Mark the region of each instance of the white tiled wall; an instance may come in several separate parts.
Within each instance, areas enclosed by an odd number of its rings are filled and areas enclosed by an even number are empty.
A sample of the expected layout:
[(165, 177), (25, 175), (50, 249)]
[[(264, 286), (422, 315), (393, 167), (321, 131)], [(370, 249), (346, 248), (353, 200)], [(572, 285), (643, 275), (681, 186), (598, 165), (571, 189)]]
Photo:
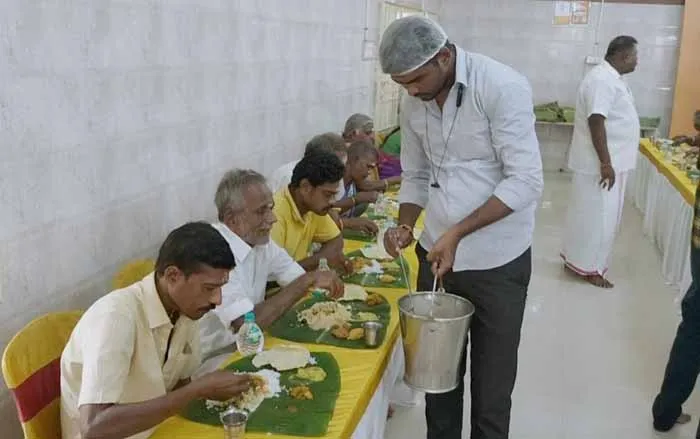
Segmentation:
[[(574, 106), (578, 83), (589, 68), (584, 62), (586, 55), (603, 56), (610, 40), (620, 34), (632, 35), (639, 40), (639, 65), (637, 71), (627, 77), (635, 97), (640, 116), (662, 117), (661, 133), (667, 133), (671, 109), (682, 18), (682, 6), (609, 3), (605, 5), (599, 35), (600, 46), (595, 45), (600, 3), (593, 3), (588, 25), (553, 26), (553, 2), (544, 0), (445, 0), (441, 20), (451, 39), (468, 50), (485, 54), (514, 67), (529, 78), (537, 104), (558, 100), (562, 105)], [(557, 164), (549, 159), (561, 158), (570, 134), (570, 128), (538, 129), (546, 165)]]
[[(299, 155), (306, 140), (319, 131), (340, 131), (348, 114), (372, 111), (374, 63), (360, 59), (366, 16), (364, 2), (343, 0), (139, 0), (7, 0), (0, 2), (0, 290), (0, 347), (31, 318), (47, 311), (85, 307), (106, 290), (109, 279), (123, 261), (153, 253), (168, 231), (187, 220), (213, 217), (213, 189), (225, 168), (250, 167), (267, 172)], [(0, 438), (20, 437), (9, 396), (0, 384)], [(376, 14), (377, 0), (371, 0), (369, 12)]]

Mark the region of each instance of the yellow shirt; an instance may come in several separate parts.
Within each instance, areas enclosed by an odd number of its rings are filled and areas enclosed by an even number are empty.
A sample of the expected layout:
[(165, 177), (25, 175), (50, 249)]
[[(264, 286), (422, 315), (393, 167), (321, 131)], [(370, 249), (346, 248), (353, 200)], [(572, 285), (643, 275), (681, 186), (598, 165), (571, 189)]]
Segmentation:
[[(61, 357), (61, 411), (62, 433), (64, 439), (81, 439), (79, 407), (88, 404), (119, 404), (140, 402), (162, 396), (174, 388), (178, 381), (189, 377), (196, 371), (201, 361), (197, 323), (182, 315), (173, 326), (157, 293), (153, 272), (142, 280), (126, 288), (114, 291), (101, 298), (88, 309), (75, 328)], [(151, 435), (152, 429), (132, 436), (128, 439), (144, 439)], [(166, 362), (165, 355), (171, 330), (173, 334)]]
[(340, 230), (329, 215), (321, 216), (309, 211), (302, 217), (287, 186), (275, 195), (275, 203), (274, 212), (278, 220), (273, 226), (271, 232), (272, 239), (281, 247), (285, 249), (294, 260), (299, 261), (308, 258), (312, 242), (324, 243), (339, 236)]

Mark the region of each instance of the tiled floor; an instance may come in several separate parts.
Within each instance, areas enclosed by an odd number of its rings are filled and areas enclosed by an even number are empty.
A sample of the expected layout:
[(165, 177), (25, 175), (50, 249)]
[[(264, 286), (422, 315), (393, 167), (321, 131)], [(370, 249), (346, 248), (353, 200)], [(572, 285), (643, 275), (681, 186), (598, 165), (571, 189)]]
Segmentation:
[[(655, 433), (651, 427), (650, 406), (661, 379), (678, 320), (675, 289), (666, 285), (660, 275), (658, 254), (652, 244), (642, 233), (641, 216), (631, 203), (627, 203), (621, 232), (617, 239), (610, 276), (616, 287), (612, 290), (600, 290), (577, 281), (565, 273), (558, 257), (570, 180), (563, 174), (547, 174), (546, 189), (539, 212), (534, 248), (534, 268), (523, 330), (518, 379), (513, 398), (511, 439), (604, 439), (693, 438), (700, 413), (700, 392), (696, 392), (684, 409), (693, 416), (693, 421), (666, 434)], [(387, 439), (425, 438), (423, 406), (412, 409), (398, 408), (387, 429)], [(468, 425), (468, 406), (465, 413), (465, 425)]]

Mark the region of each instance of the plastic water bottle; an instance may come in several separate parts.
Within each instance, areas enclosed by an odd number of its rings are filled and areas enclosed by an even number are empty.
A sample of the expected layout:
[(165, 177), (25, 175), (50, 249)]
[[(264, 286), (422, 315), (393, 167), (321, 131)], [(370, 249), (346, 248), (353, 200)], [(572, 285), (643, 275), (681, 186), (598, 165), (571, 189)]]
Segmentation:
[(318, 271), (331, 271), (326, 258), (322, 258), (319, 260)]
[[(320, 258), (317, 270), (320, 271), (331, 271), (326, 258)], [(318, 298), (322, 298), (327, 296), (328, 292), (327, 290), (320, 288), (316, 288), (312, 293), (312, 295)]]
[(248, 312), (244, 317), (244, 322), (238, 332), (236, 341), (237, 343), (237, 348), (241, 355), (246, 356), (258, 353), (262, 351), (264, 347), (264, 338), (262, 330), (255, 321), (255, 316), (254, 312)]
[(374, 205), (374, 213), (378, 216), (386, 216), (387, 212), (386, 213), (387, 208), (386, 207), (386, 199), (385, 194), (382, 193), (378, 194), (377, 199)]

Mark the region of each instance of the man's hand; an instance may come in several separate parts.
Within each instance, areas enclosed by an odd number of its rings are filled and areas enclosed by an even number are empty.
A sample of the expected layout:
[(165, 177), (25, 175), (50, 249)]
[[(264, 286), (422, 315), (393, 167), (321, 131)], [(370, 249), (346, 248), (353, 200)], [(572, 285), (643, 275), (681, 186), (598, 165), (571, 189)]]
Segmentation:
[(375, 203), (377, 200), (379, 193), (376, 191), (369, 191), (365, 192), (359, 192), (355, 197), (356, 201), (360, 204), (369, 203)]
[(330, 266), (340, 270), (345, 273), (352, 273), (352, 264), (345, 256), (341, 251), (337, 252), (333, 252), (325, 256)]
[(346, 228), (353, 230), (359, 231), (366, 234), (371, 235), (375, 235), (378, 231), (378, 226), (372, 221), (366, 218), (348, 218), (343, 221)]
[(694, 139), (692, 137), (684, 135), (680, 135), (682, 136), (677, 136), (672, 139), (673, 141), (673, 145), (676, 146), (685, 143), (692, 144)]
[(197, 386), (200, 395), (207, 399), (221, 401), (227, 401), (235, 396), (248, 390), (251, 385), (251, 378), (249, 375), (237, 374), (227, 370), (220, 370), (207, 374), (196, 380), (192, 384)]
[(600, 184), (603, 189), (611, 190), (615, 183), (615, 173), (614, 169), (611, 164), (601, 164), (600, 171), (601, 177)]
[(427, 260), (432, 263), (432, 272), (436, 277), (441, 278), (452, 269), (454, 262), (456, 250), (461, 239), (458, 233), (452, 229), (450, 229), (442, 236), (428, 253), (427, 256)]
[(308, 274), (312, 276), (313, 287), (325, 290), (329, 292), (329, 297), (335, 299), (342, 297), (344, 294), (344, 287), (343, 283), (335, 272), (331, 271), (316, 271)]
[(393, 227), (386, 230), (383, 241), (384, 247), (387, 252), (388, 253), (395, 258), (399, 256), (401, 250), (409, 246), (414, 240), (413, 234), (409, 227)]

